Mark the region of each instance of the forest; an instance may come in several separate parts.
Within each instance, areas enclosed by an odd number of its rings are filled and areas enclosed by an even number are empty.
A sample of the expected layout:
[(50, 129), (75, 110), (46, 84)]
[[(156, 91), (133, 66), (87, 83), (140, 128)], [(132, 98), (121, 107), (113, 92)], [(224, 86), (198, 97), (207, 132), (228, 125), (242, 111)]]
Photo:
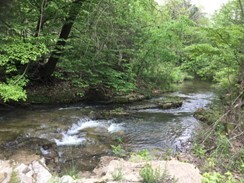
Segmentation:
[[(6, 107), (13, 106), (22, 106), (36, 104), (45, 104), (76, 103), (82, 101), (108, 101), (117, 96), (132, 94), (142, 94), (148, 97), (152, 96), (155, 91), (165, 92), (174, 91), (174, 86), (187, 80), (205, 80), (213, 83), (218, 98), (209, 111), (200, 112), (209, 127), (198, 135), (196, 143), (192, 151), (199, 160), (205, 174), (206, 182), (216, 179), (216, 183), (228, 179), (230, 183), (241, 179), (244, 173), (244, 151), (243, 146), (244, 132), (244, 0), (231, 0), (223, 6), (210, 17), (189, 0), (165, 0), (164, 4), (160, 6), (153, 0), (21, 0), (23, 1), (9, 0), (0, 2), (0, 106)], [(230, 158), (230, 162), (223, 161)]]

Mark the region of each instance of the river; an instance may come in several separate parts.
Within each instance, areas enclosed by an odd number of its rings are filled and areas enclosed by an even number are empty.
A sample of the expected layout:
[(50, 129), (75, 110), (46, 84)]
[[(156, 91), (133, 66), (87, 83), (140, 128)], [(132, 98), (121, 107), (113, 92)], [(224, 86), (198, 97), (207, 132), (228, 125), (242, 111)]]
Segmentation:
[(197, 128), (201, 128), (200, 122), (193, 117), (193, 113), (198, 108), (206, 108), (214, 97), (210, 84), (202, 81), (189, 82), (184, 82), (177, 91), (167, 95), (180, 97), (184, 99), (183, 105), (180, 108), (163, 110), (155, 108), (151, 109), (136, 109), (135, 106), (143, 105), (154, 101), (161, 100), (164, 96), (131, 104), (116, 106), (112, 106), (113, 109), (117, 107), (126, 111), (129, 114), (110, 118), (99, 118), (98, 115), (111, 108), (111, 106), (101, 105), (92, 105), (78, 104), (69, 106), (41, 107), (33, 109), (17, 109), (1, 114), (0, 121), (0, 154), (2, 154), (2, 158), (9, 158), (22, 150), (31, 151), (40, 155), (48, 153), (48, 149), (43, 149), (43, 145), (50, 142), (57, 153), (59, 157), (59, 163), (65, 166), (66, 163), (75, 162), (76, 166), (84, 170), (90, 170), (95, 167), (100, 157), (104, 155), (108, 155), (112, 154), (111, 145), (115, 143), (116, 139), (123, 139), (123, 144), (126, 150), (130, 152), (145, 149), (151, 151), (164, 152), (168, 149), (172, 149), (174, 152), (179, 151), (185, 151), (191, 145), (191, 141)]

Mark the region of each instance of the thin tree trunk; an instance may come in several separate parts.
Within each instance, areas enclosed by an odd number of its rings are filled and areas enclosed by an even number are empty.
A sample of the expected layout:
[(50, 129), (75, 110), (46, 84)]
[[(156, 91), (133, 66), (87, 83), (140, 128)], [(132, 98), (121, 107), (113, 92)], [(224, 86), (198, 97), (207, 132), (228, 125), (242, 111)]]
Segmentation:
[(55, 48), (48, 60), (48, 61), (41, 70), (40, 73), (40, 77), (45, 80), (49, 79), (54, 71), (62, 53), (64, 47), (68, 38), (72, 28), (75, 20), (77, 16), (78, 15), (82, 5), (85, 0), (77, 0), (73, 2), (70, 8), (69, 14), (65, 21), (65, 22), (62, 27), (59, 37), (59, 39), (56, 44)]
[(243, 21), (244, 15), (244, 10), (243, 5), (241, 1), (242, 0), (238, 0), (240, 6), (241, 12), (242, 21)]
[(36, 31), (34, 36), (37, 37), (39, 36), (42, 28), (43, 28), (44, 18), (44, 10), (47, 4), (48, 0), (43, 0), (40, 8), (40, 14), (36, 28)]

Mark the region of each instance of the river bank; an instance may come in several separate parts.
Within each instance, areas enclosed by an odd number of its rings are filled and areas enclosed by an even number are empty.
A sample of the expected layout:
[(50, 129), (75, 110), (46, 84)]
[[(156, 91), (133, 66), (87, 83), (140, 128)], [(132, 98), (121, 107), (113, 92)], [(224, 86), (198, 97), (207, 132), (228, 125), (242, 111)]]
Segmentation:
[[(180, 182), (181, 183), (200, 183), (202, 178), (200, 174), (198, 169), (193, 165), (188, 163), (184, 163), (173, 159), (167, 161), (159, 160), (154, 160), (148, 161), (140, 159), (135, 157), (130, 160), (126, 160), (119, 158), (115, 157), (107, 156), (102, 157), (97, 167), (91, 172), (77, 172), (77, 175), (73, 174), (68, 175), (64, 175), (61, 177), (56, 176), (51, 174), (43, 159), (33, 159), (34, 155), (31, 162), (31, 158), (28, 158), (29, 163), (25, 162), (21, 162), (13, 161), (4, 161), (0, 160), (0, 183), (13, 183), (22, 182), (29, 183), (33, 182), (40, 183), (103, 183), (114, 183), (118, 182), (131, 183), (139, 183), (146, 179), (150, 178), (151, 180), (167, 182), (168, 183)], [(142, 172), (148, 170), (153, 172), (152, 173), (148, 172)], [(159, 174), (155, 174), (156, 171)]]
[(81, 171), (92, 171), (98, 164), (101, 157), (114, 154), (115, 149), (119, 150), (120, 143), (127, 153), (139, 152), (146, 149), (150, 152), (158, 153), (158, 157), (169, 150), (173, 153), (186, 152), (188, 148), (192, 146), (192, 138), (195, 132), (201, 125), (193, 116), (194, 111), (200, 107), (207, 107), (213, 98), (213, 93), (209, 91), (209, 83), (186, 83), (178, 92), (174, 92), (169, 94), (171, 98), (182, 98), (182, 104), (172, 108), (170, 107), (166, 109), (158, 105), (164, 100), (168, 106), (169, 101), (163, 96), (119, 106), (78, 104), (65, 106), (42, 108), (30, 110), (28, 109), (20, 109), (7, 113), (0, 118), (1, 134), (1, 143), (0, 150), (2, 155), (2, 159), (11, 159), (21, 152), (27, 151), (50, 159), (49, 154), (54, 154), (55, 156), (51, 158), (52, 162), (48, 165), (54, 171), (64, 171), (65, 168), (72, 167), (74, 162), (77, 169)]

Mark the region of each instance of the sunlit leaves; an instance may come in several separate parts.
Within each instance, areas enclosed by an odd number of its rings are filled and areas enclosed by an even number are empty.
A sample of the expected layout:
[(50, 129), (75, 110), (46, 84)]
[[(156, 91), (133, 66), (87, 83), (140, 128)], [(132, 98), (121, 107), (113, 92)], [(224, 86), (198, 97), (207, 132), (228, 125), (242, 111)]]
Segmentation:
[(20, 99), (22, 100), (26, 100), (27, 96), (26, 95), (26, 91), (22, 88), (26, 85), (27, 81), (23, 76), (14, 76), (16, 77), (7, 80), (7, 82), (0, 82), (0, 96), (3, 100), (5, 102), (10, 101), (8, 100), (19, 101)]
[[(227, 83), (231, 84), (237, 82), (238, 78), (238, 72), (241, 73), (241, 66), (243, 62), (243, 46), (244, 38), (243, 25), (239, 24), (240, 22), (238, 18), (240, 15), (240, 6), (238, 10), (238, 0), (233, 0), (228, 3), (215, 15), (214, 20), (210, 26), (206, 27), (200, 27), (196, 30), (198, 33), (197, 35), (202, 37), (194, 44), (190, 45), (184, 49), (184, 53), (186, 57), (183, 67), (184, 68), (199, 76), (204, 78), (213, 79), (218, 82), (222, 84), (223, 87), (227, 88)], [(233, 17), (234, 13), (236, 15), (239, 13), (237, 17)], [(236, 18), (237, 22), (233, 20)]]
[(26, 64), (30, 62), (31, 61), (36, 61), (38, 57), (39, 57), (46, 53), (47, 52), (47, 48), (43, 44), (35, 45), (31, 43), (19, 42), (14, 42), (10, 44), (6, 44), (0, 48), (0, 57), (2, 61), (1, 65), (5, 65), (8, 62), (14, 61), (18, 61), (22, 64)]
[(6, 38), (1, 42), (5, 43), (0, 48), (0, 65), (3, 70), (1, 70), (2, 74), (5, 75), (0, 82), (0, 96), (5, 102), (9, 100), (13, 100), (26, 99), (26, 94), (23, 88), (26, 85), (27, 81), (25, 78), (26, 71), (21, 71), (25, 73), (19, 73), (20, 71), (18, 69), (21, 65), (27, 67), (27, 63), (28, 64), (35, 61), (49, 51), (43, 43), (34, 42), (33, 40), (26, 40), (24, 41), (20, 39)]

